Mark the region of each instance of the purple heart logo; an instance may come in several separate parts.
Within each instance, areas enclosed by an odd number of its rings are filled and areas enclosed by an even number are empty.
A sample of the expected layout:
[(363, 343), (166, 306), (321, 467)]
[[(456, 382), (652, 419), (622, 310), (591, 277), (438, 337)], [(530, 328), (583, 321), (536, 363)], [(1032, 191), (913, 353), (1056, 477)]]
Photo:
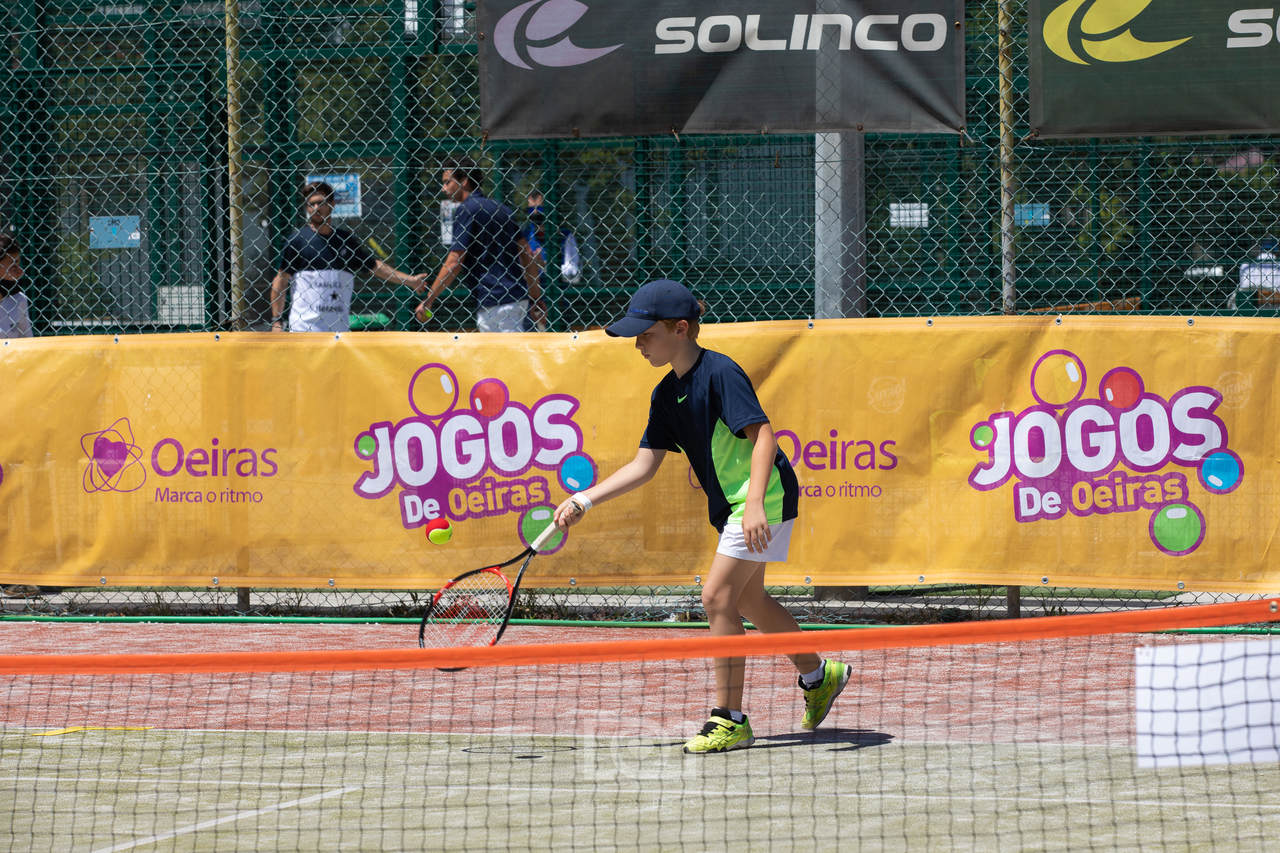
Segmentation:
[(95, 462), (108, 479), (112, 477), (124, 466), (128, 459), (128, 446), (123, 442), (113, 441), (103, 434), (95, 439), (93, 446), (93, 457)]

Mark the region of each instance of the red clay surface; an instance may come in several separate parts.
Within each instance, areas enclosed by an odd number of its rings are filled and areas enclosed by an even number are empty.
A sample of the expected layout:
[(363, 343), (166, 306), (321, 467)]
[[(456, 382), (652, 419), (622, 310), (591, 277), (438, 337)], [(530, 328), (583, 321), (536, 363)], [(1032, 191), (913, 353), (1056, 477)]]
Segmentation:
[[(358, 731), (512, 735), (673, 736), (704, 720), (713, 701), (711, 661), (694, 660), (438, 671), (8, 677), (0, 692), (0, 725), (45, 729), (79, 726), (150, 726), (160, 729)], [(1014, 643), (833, 653), (855, 665), (856, 674), (823, 727), (885, 734), (899, 742), (1130, 744), (1133, 738), (1134, 650), (1138, 644), (1201, 641), (1191, 637), (1116, 635)], [(416, 645), (416, 625), (340, 625), (0, 623), (0, 654), (86, 654), (399, 648)], [(796, 732), (803, 705), (794, 669), (785, 658), (750, 658), (745, 705), (758, 736)], [(705, 636), (705, 629), (615, 629), (512, 626), (502, 643), (536, 643)]]

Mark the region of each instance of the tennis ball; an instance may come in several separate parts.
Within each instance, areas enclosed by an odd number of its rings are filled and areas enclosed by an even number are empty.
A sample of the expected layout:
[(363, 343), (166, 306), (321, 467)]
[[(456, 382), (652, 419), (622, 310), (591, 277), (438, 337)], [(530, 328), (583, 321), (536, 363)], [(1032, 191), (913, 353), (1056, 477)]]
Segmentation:
[(446, 518), (437, 518), (428, 523), (425, 528), (426, 535), (429, 541), (437, 545), (442, 545), (448, 543), (451, 539), (453, 534), (453, 530), (449, 522)]

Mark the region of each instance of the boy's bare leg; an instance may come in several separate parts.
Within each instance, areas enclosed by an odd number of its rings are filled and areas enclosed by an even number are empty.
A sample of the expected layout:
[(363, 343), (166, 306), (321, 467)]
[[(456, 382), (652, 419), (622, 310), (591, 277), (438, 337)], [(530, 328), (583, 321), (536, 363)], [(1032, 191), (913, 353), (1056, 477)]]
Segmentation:
[[(740, 635), (745, 633), (738, 605), (743, 590), (757, 571), (762, 572), (765, 564), (741, 560), (718, 553), (714, 555), (702, 593), (702, 601), (709, 622), (711, 634), (715, 636)], [(742, 704), (745, 658), (716, 658), (714, 664), (716, 681), (715, 706), (731, 709), (742, 709)]]
[[(759, 568), (751, 576), (740, 592), (738, 611), (761, 632), (768, 633), (798, 632), (800, 628), (793, 616), (775, 599), (766, 592), (763, 584), (766, 563), (755, 563)], [(822, 665), (822, 658), (813, 652), (788, 655), (800, 674), (810, 673)]]

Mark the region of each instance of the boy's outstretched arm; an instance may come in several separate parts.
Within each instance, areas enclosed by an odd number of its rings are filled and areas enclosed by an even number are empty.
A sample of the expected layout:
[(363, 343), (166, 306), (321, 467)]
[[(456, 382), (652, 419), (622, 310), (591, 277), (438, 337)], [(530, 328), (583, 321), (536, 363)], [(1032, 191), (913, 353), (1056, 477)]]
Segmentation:
[[(591, 506), (611, 499), (647, 483), (657, 471), (667, 451), (647, 448), (639, 448), (635, 457), (604, 480), (592, 487), (562, 502), (554, 512), (554, 523), (565, 530), (579, 521)], [(581, 506), (584, 497), (587, 505)]]

